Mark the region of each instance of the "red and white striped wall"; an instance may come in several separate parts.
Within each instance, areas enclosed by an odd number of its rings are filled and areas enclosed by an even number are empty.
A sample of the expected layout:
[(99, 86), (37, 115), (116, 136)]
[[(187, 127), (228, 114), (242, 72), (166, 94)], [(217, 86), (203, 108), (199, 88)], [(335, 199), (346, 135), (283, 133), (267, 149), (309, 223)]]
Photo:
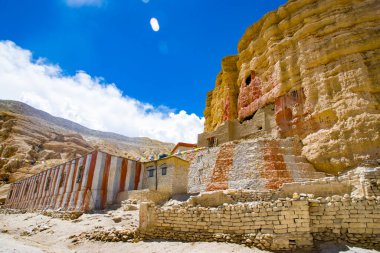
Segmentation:
[(5, 204), (9, 208), (38, 210), (49, 209), (71, 211), (84, 211), (105, 209), (108, 205), (113, 204), (119, 192), (140, 189), (142, 188), (142, 180), (143, 174), (141, 170), (141, 163), (133, 160), (115, 156), (99, 151), (94, 152), (39, 173), (33, 176), (16, 182), (12, 184)]

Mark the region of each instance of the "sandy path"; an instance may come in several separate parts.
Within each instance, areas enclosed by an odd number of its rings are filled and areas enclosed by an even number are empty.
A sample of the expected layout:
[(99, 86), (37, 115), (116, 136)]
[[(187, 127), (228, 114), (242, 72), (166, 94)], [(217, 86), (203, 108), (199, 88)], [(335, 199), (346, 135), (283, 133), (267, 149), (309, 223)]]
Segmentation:
[(203, 242), (192, 243), (180, 242), (154, 241), (151, 242), (147, 241), (135, 243), (115, 242), (114, 243), (108, 242), (81, 241), (76, 244), (72, 243), (71, 235), (77, 235), (83, 232), (87, 232), (100, 228), (106, 230), (114, 228), (119, 229), (126, 229), (138, 226), (138, 211), (118, 212), (116, 210), (115, 214), (124, 218), (121, 223), (115, 223), (111, 218), (115, 215), (102, 214), (86, 214), (81, 216), (78, 220), (72, 221), (63, 220), (49, 217), (36, 213), (16, 214), (0, 214), (0, 241), (2, 245), (0, 247), (1, 252), (82, 252), (132, 252), (136, 253), (141, 252), (174, 252), (178, 253), (185, 252), (210, 252), (214, 251), (220, 253), (236, 252), (237, 253), (255, 253), (268, 252), (233, 244), (211, 242), (213, 243)]
[(16, 253), (21, 252), (36, 253), (40, 253), (44, 252), (44, 251), (37, 247), (32, 246), (24, 243), (15, 239), (11, 236), (4, 234), (0, 234), (0, 253), (10, 253), (12, 252)]

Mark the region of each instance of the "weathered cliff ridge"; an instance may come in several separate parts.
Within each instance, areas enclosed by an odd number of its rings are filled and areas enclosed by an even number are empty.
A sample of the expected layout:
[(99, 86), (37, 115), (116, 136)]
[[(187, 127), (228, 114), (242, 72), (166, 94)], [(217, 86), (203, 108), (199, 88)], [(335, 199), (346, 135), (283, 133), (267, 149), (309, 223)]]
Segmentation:
[[(82, 126), (74, 122), (61, 118), (56, 117), (17, 101), (0, 100), (0, 158), (0, 186), (2, 182), (6, 183), (13, 182), (28, 177), (46, 169), (84, 155), (96, 149), (98, 149), (119, 156), (125, 157), (130, 156), (134, 157), (145, 156), (160, 152), (168, 152), (173, 146), (173, 144), (165, 143), (147, 138), (135, 137), (128, 137), (113, 133), (97, 131)], [(35, 163), (25, 162), (25, 160), (45, 161), (45, 163)], [(4, 193), (0, 187), (0, 196)]]
[(278, 138), (300, 136), (303, 145), (302, 153), (318, 170), (333, 173), (353, 167), (363, 162), (380, 159), (380, 2), (375, 0), (361, 0), (357, 1), (343, 0), (336, 1), (324, 0), (292, 0), (280, 8), (267, 14), (260, 20), (248, 28), (238, 44), (238, 55), (226, 57), (222, 62), (222, 70), (217, 77), (214, 91), (208, 92), (205, 112), (205, 133), (211, 133), (228, 120), (236, 120), (243, 122), (253, 119), (257, 111), (269, 105), (274, 106), (274, 117), (275, 127), (271, 134)]

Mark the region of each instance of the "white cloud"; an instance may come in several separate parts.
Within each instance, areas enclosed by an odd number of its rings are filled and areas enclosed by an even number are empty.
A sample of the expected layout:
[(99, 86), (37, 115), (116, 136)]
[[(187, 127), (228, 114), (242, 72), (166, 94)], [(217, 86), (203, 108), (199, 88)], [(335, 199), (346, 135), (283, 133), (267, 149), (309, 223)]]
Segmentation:
[(96, 6), (98, 7), (102, 5), (103, 4), (103, 0), (66, 0), (67, 5), (73, 7), (90, 6)]
[(156, 32), (159, 31), (160, 27), (157, 19), (153, 17), (150, 19), (150, 24), (152, 28), (152, 30)]
[(74, 76), (65, 76), (59, 66), (48, 64), (44, 59), (33, 60), (31, 51), (20, 48), (11, 41), (0, 41), (0, 98), (22, 101), (34, 107), (45, 111), (53, 115), (68, 119), (93, 129), (105, 131), (110, 131), (133, 137), (138, 136), (151, 138), (169, 142), (183, 141), (188, 142), (196, 142), (197, 136), (203, 129), (204, 118), (201, 118), (194, 114), (189, 114), (183, 110), (176, 113), (164, 106), (156, 108), (149, 104), (141, 102), (122, 94), (115, 84), (105, 84), (101, 78), (93, 77), (82, 71), (78, 71)]

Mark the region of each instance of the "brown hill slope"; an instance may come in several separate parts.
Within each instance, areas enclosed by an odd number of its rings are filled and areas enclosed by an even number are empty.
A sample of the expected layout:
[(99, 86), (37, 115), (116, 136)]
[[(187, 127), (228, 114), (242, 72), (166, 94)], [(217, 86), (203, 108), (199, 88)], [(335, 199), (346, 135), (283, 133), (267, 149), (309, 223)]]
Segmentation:
[[(143, 156), (169, 151), (173, 146), (173, 144), (165, 143), (147, 138), (134, 138), (112, 133), (93, 130), (89, 129), (71, 121), (61, 118), (56, 117), (20, 102), (5, 100), (0, 100), (0, 157), (8, 159), (0, 160), (0, 182), (6, 183), (13, 182), (39, 172), (44, 169), (85, 154), (97, 148), (109, 153), (122, 156), (130, 156), (134, 157)], [(24, 159), (30, 160), (45, 161), (43, 165), (41, 162), (32, 165)]]

